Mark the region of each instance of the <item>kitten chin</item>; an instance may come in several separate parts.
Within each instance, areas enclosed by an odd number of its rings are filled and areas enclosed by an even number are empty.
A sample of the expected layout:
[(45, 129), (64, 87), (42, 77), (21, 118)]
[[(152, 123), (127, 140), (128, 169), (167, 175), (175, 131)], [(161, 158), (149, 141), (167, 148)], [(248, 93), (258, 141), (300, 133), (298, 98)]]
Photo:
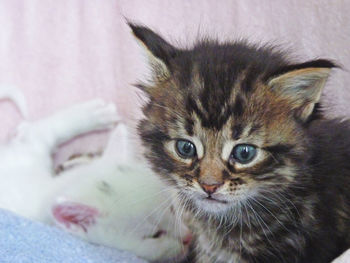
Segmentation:
[(257, 46), (244, 41), (222, 42), (207, 39), (197, 42), (192, 48), (182, 49), (174, 47), (157, 34), (146, 27), (130, 24), (134, 34), (147, 50), (153, 71), (152, 81), (138, 85), (149, 99), (143, 108), (144, 119), (140, 121), (138, 129), (146, 150), (144, 154), (158, 175), (178, 191), (178, 199), (195, 235), (195, 262), (249, 262), (328, 263), (350, 246), (350, 167), (348, 163), (350, 156), (350, 121), (326, 120), (322, 114), (320, 100), (322, 92), (332, 69), (337, 67), (332, 61), (321, 59), (296, 64), (282, 52), (271, 46)]
[[(199, 193), (191, 194), (187, 199), (191, 199), (193, 203), (193, 209), (200, 213), (206, 213), (210, 216), (232, 216), (237, 208), (245, 205), (245, 201), (246, 203), (249, 198), (254, 198), (254, 195), (258, 195), (256, 191), (249, 191), (239, 194), (231, 195), (219, 193), (216, 193), (210, 196), (203, 193)], [(182, 202), (184, 206), (186, 204), (186, 200)]]
[(219, 213), (223, 213), (227, 211), (231, 206), (227, 201), (222, 201), (215, 199), (207, 197), (203, 197), (205, 198), (198, 198), (193, 201), (195, 201), (195, 205), (202, 211), (214, 214)]

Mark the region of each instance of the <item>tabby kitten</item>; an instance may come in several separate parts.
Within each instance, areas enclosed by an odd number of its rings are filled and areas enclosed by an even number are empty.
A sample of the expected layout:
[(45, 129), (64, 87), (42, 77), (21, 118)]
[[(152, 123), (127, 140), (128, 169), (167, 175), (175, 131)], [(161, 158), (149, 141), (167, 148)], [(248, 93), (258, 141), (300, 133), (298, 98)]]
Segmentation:
[(148, 50), (154, 77), (152, 83), (139, 85), (150, 99), (143, 109), (145, 118), (139, 123), (139, 131), (146, 149), (146, 156), (157, 173), (177, 189), (179, 200), (187, 214), (195, 236), (194, 251), (194, 262), (291, 262), (317, 263), (329, 262), (350, 246), (350, 121), (328, 120), (320, 115), (319, 102), (323, 88), (331, 71), (336, 65), (330, 61), (321, 59), (298, 64), (291, 63), (282, 52), (266, 46), (260, 47), (243, 42), (221, 43), (207, 39), (199, 42), (190, 49), (179, 49), (172, 46), (158, 35), (146, 27), (130, 24), (134, 34)]

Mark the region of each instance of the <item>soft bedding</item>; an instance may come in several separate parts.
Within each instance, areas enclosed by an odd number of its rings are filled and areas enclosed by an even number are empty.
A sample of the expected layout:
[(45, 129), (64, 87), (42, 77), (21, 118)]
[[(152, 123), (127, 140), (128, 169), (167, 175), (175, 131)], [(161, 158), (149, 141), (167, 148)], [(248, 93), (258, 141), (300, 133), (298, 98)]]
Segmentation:
[(146, 262), (127, 252), (91, 244), (70, 235), (55, 227), (49, 226), (20, 217), (10, 212), (0, 209), (0, 263), (7, 263), (81, 263), (139, 263)]

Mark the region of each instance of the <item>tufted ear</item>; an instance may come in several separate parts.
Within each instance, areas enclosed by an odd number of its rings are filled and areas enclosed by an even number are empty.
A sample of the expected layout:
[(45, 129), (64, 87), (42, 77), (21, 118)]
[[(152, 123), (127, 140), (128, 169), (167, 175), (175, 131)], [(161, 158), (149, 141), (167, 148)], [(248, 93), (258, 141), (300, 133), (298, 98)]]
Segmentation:
[(148, 28), (143, 26), (137, 25), (129, 22), (128, 24), (131, 28), (134, 35), (145, 49), (149, 58), (149, 62), (153, 70), (154, 76), (157, 80), (161, 80), (166, 79), (169, 77), (171, 70), (171, 61), (178, 53), (180, 51), (168, 43), (160, 36)]
[(307, 121), (312, 114), (316, 103), (318, 103), (320, 99), (322, 91), (329, 76), (332, 68), (337, 67), (335, 64), (327, 60), (316, 60), (300, 64), (292, 65), (282, 68), (270, 76), (267, 81), (267, 84), (278, 96), (287, 100), (295, 111), (296, 117), (303, 122)]

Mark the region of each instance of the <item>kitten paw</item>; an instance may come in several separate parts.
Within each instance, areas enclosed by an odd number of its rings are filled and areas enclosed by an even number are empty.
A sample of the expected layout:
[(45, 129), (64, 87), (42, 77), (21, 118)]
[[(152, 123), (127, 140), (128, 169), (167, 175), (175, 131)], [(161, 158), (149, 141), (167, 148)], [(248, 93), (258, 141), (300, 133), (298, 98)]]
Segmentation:
[(81, 132), (87, 132), (95, 130), (100, 130), (109, 129), (113, 127), (121, 118), (117, 112), (115, 105), (112, 103), (107, 103), (100, 99), (89, 101), (82, 104), (78, 105), (72, 109), (71, 113), (72, 123), (74, 123), (81, 126), (82, 130)]
[(98, 121), (98, 126), (102, 127), (111, 128), (119, 121), (121, 120), (120, 116), (117, 113), (116, 107), (115, 105), (110, 103), (96, 110), (95, 115), (96, 113), (96, 118)]

